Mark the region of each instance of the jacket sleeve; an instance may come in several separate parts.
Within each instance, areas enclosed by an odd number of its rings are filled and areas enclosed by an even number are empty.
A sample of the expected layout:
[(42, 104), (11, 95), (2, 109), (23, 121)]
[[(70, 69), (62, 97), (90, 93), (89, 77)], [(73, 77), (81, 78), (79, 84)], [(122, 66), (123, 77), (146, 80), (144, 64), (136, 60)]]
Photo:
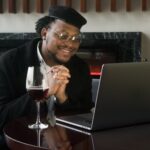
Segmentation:
[[(0, 68), (0, 132), (2, 132), (2, 130), (5, 124), (10, 121), (16, 118), (21, 117), (28, 114), (30, 110), (28, 109), (36, 107), (33, 105), (35, 105), (33, 100), (31, 100), (30, 96), (26, 93), (25, 93), (20, 96), (20, 95), (19, 91), (16, 90), (18, 89), (13, 86), (15, 85), (10, 85), (14, 83), (10, 81), (14, 80), (9, 78), (11, 73), (6, 74), (2, 68), (1, 66)], [(18, 95), (16, 94), (17, 92), (19, 93)]]

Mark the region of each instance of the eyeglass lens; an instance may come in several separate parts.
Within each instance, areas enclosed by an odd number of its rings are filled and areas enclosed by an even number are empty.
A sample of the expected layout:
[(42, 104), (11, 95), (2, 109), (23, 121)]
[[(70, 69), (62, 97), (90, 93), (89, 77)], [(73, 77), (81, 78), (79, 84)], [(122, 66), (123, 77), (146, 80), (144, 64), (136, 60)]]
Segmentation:
[(73, 42), (80, 42), (81, 40), (81, 34), (79, 34), (71, 36), (67, 33), (66, 32), (58, 33), (56, 31), (56, 34), (60, 40), (68, 40), (66, 41), (71, 40)]

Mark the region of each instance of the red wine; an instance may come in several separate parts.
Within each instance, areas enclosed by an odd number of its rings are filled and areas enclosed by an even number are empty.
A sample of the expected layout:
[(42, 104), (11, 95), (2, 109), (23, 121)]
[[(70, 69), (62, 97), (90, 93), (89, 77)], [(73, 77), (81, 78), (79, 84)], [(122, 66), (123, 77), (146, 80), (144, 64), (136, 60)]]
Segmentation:
[(28, 92), (31, 97), (36, 100), (39, 101), (43, 100), (46, 96), (48, 92), (48, 88), (46, 89), (40, 88), (32, 87), (26, 90), (28, 91)]

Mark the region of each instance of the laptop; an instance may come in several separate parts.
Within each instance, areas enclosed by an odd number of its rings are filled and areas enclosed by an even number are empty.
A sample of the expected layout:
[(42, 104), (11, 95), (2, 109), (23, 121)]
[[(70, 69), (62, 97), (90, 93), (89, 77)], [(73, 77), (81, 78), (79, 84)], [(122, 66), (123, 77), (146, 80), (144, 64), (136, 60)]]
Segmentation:
[(93, 113), (85, 114), (79, 114), (71, 116), (66, 116), (56, 117), (56, 121), (79, 128), (81, 128), (92, 131), (126, 126), (133, 125), (150, 122), (150, 62), (132, 62), (130, 63), (120, 63), (104, 64), (101, 71), (102, 75), (100, 77), (95, 103), (95, 107)]

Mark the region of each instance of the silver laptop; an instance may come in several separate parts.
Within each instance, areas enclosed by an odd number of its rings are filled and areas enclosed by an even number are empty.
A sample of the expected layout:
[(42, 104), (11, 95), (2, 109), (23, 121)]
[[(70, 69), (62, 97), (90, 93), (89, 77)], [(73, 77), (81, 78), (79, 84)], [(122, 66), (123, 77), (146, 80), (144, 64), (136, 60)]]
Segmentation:
[(97, 94), (95, 102), (95, 108), (93, 113), (87, 114), (80, 114), (72, 116), (68, 116), (56, 117), (56, 121), (81, 128), (89, 130), (100, 130), (110, 128), (119, 127), (138, 124), (143, 123), (150, 122), (150, 62), (133, 62), (131, 63), (120, 63), (104, 64), (102, 68), (102, 75), (101, 75), (98, 87)]

